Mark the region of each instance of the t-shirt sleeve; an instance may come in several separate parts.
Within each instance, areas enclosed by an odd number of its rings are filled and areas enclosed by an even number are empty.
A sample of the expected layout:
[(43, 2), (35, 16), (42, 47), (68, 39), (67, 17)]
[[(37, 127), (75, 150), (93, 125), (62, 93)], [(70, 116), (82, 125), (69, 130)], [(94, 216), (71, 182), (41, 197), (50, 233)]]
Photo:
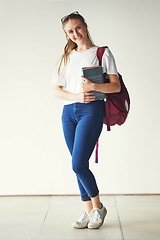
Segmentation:
[[(58, 68), (59, 64), (57, 64), (53, 70), (52, 79), (51, 80), (51, 84), (62, 86), (66, 87), (65, 86), (66, 84), (64, 83), (66, 83), (65, 79), (66, 79), (64, 74), (62, 73), (58, 74)], [(62, 67), (63, 69), (63, 66)]]
[(114, 57), (112, 53), (109, 48), (106, 48), (103, 55), (102, 60), (102, 65), (104, 69), (107, 74), (113, 74), (118, 75), (117, 67), (115, 61)]

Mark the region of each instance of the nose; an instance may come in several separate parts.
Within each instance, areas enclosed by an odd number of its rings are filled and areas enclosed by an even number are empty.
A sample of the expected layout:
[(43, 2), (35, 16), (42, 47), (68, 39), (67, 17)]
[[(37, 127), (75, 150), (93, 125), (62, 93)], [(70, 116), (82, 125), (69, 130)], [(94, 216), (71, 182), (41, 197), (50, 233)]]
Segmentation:
[(78, 35), (78, 31), (76, 30), (74, 30), (74, 36), (77, 37)]

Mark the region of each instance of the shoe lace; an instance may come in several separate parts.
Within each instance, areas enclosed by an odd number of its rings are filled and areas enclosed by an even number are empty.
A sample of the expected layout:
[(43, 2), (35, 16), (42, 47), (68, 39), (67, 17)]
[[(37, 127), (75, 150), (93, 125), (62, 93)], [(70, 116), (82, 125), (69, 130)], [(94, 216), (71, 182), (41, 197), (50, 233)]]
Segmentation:
[(87, 215), (86, 212), (82, 212), (84, 213), (81, 213), (80, 217), (76, 220), (79, 222), (83, 222)]
[(91, 220), (92, 222), (96, 222), (101, 223), (102, 221), (100, 217), (100, 215), (97, 209), (95, 209), (92, 211)]

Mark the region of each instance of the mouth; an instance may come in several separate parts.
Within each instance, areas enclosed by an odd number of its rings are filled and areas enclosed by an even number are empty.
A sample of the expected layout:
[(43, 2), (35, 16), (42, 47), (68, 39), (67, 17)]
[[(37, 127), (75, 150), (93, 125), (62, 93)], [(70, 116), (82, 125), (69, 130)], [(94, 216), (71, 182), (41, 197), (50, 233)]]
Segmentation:
[(82, 39), (82, 36), (77, 36), (79, 37), (75, 38), (75, 41), (78, 41)]

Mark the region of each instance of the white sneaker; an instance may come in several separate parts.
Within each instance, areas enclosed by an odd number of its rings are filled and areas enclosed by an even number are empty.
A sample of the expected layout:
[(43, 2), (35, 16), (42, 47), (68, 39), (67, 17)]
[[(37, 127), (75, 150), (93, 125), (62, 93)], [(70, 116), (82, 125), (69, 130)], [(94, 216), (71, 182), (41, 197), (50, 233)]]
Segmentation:
[(106, 208), (103, 206), (101, 209), (97, 208), (92, 210), (90, 217), (90, 220), (88, 224), (88, 228), (92, 229), (96, 229), (100, 228), (103, 224), (105, 216), (106, 216), (107, 212)]
[(82, 229), (87, 227), (88, 224), (90, 220), (90, 215), (85, 212), (82, 212), (80, 216), (72, 225), (74, 228)]

